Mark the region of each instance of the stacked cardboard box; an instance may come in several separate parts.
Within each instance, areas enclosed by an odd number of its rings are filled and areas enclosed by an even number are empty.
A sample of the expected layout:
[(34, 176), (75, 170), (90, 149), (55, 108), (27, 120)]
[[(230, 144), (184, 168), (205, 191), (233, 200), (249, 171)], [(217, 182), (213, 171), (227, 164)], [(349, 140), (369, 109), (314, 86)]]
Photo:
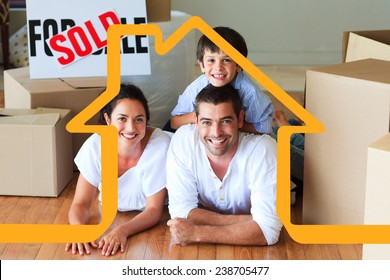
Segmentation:
[(43, 196), (58, 196), (71, 179), (73, 175), (72, 140), (71, 135), (67, 133), (65, 127), (71, 118), (70, 110), (64, 109), (58, 109), (39, 108), (35, 109), (4, 109), (0, 110), (0, 128), (1, 132), (0, 143), (0, 176), (1, 180), (0, 189), (0, 195)]
[(306, 134), (303, 205), (303, 223), (312, 224), (364, 224), (364, 206), (366, 187), (367, 146), (389, 132), (390, 108), (390, 61), (368, 59), (311, 69), (306, 72), (306, 109), (325, 125), (325, 132), (321, 134)]
[[(29, 71), (29, 67), (24, 67), (4, 71), (4, 82), (5, 108), (18, 108), (33, 109), (39, 107), (70, 109), (72, 117), (79, 113), (93, 101), (104, 89), (105, 79), (99, 78), (73, 78), (65, 80), (61, 79), (30, 79)], [(75, 156), (81, 146), (89, 135), (87, 134), (73, 134), (73, 156)], [(87, 123), (92, 124), (98, 124), (98, 113)], [(94, 84), (97, 86), (92, 86)]]
[(171, 0), (146, 0), (146, 5), (148, 22), (154, 22), (169, 21), (171, 18)]
[(368, 30), (366, 31), (349, 31), (343, 32), (342, 41), (342, 56), (343, 62), (347, 62), (371, 58), (383, 60), (390, 60), (390, 30)]
[[(367, 166), (367, 175), (365, 201), (365, 207), (364, 222), (365, 224), (386, 225), (390, 225), (390, 174), (389, 170), (390, 164), (390, 134), (386, 134), (386, 135), (368, 146)], [(363, 259), (390, 259), (390, 244), (365, 244), (363, 247)]]

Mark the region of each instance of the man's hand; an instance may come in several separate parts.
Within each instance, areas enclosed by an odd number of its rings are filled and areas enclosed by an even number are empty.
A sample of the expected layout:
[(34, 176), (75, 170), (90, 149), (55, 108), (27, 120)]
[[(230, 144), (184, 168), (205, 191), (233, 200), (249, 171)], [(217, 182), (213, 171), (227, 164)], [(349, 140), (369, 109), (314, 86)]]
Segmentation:
[(196, 233), (198, 228), (199, 227), (190, 221), (190, 220), (182, 218), (175, 218), (168, 221), (167, 224), (170, 228), (171, 235), (173, 240), (175, 244), (184, 245), (194, 242), (197, 242)]

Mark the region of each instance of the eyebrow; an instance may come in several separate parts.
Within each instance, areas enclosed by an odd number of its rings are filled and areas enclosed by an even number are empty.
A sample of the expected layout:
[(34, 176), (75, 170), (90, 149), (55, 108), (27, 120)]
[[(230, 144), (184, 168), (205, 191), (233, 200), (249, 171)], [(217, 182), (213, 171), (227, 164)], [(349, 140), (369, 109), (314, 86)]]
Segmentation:
[[(127, 114), (119, 113), (115, 116), (118, 116), (129, 117)], [(143, 114), (138, 114), (140, 115), (135, 116), (135, 118), (142, 117), (147, 117)]]
[[(204, 58), (214, 58), (218, 55), (210, 54), (209, 55), (205, 55)], [(225, 56), (222, 56), (222, 58), (229, 58), (231, 57), (227, 55), (223, 55)]]
[[(235, 119), (231, 116), (226, 116), (224, 117), (223, 117), (219, 119), (217, 120), (219, 121), (227, 120), (231, 120)], [(211, 120), (213, 119), (205, 117), (201, 117), (200, 120), (201, 121), (205, 120), (209, 121), (213, 121)]]

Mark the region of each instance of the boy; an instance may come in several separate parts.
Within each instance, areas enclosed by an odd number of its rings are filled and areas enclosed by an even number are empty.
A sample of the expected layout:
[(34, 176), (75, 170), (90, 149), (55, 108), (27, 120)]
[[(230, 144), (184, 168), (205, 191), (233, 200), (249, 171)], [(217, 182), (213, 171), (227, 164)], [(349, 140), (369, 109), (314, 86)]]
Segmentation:
[[(245, 74), (240, 66), (232, 60), (208, 38), (203, 34), (198, 42), (197, 51), (197, 57), (198, 63), (203, 74), (188, 86), (179, 98), (178, 103), (171, 113), (171, 118), (170, 122), (171, 128), (176, 129), (185, 124), (194, 123), (193, 113), (195, 106), (195, 99), (197, 94), (205, 87), (210, 84), (216, 87), (221, 87), (230, 84), (239, 91), (240, 96), (243, 102), (243, 107), (245, 114), (245, 120), (244, 125), (241, 129), (242, 131), (260, 134), (270, 134), (272, 130), (273, 106), (270, 99), (259, 89), (258, 85)], [(213, 29), (244, 56), (247, 57), (248, 51), (244, 38), (239, 33), (232, 29), (227, 27), (217, 27)]]

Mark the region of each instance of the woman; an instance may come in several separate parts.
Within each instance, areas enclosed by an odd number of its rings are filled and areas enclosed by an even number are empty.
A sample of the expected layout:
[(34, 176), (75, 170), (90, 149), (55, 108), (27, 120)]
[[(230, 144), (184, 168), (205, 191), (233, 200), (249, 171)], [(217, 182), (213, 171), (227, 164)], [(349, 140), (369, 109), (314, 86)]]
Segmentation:
[[(166, 182), (166, 174), (165, 170), (166, 154), (170, 141), (170, 137), (160, 129), (147, 126), (150, 117), (147, 101), (140, 89), (133, 85), (122, 85), (119, 94), (100, 111), (100, 121), (116, 127), (118, 131), (118, 211), (125, 211), (137, 210), (142, 211), (131, 220), (113, 229), (101, 237), (99, 242), (81, 243), (67, 243), (65, 251), (72, 250), (72, 254), (90, 254), (91, 247), (102, 249), (102, 255), (108, 256), (116, 254), (118, 250), (124, 252), (128, 236), (152, 227), (159, 222), (162, 216), (163, 208), (167, 193), (165, 188)], [(101, 189), (101, 155), (100, 138), (99, 134), (93, 134), (84, 144), (75, 158), (75, 162), (80, 172), (73, 201), (68, 215), (70, 224), (87, 224), (89, 219), (89, 210), (94, 200), (96, 191)], [(98, 197), (101, 203), (101, 196)]]

